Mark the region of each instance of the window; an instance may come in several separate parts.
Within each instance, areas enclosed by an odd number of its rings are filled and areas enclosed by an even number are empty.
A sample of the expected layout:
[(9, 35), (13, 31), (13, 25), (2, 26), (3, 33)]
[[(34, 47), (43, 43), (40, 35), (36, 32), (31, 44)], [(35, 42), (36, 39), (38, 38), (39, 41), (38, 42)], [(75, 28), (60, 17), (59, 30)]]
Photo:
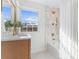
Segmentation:
[(21, 25), (22, 23), (21, 30), (22, 32), (29, 31), (29, 32), (33, 31), (37, 31), (38, 23), (38, 12), (31, 11), (27, 10), (21, 10), (21, 15), (20, 13), (21, 17), (21, 21), (20, 19)]

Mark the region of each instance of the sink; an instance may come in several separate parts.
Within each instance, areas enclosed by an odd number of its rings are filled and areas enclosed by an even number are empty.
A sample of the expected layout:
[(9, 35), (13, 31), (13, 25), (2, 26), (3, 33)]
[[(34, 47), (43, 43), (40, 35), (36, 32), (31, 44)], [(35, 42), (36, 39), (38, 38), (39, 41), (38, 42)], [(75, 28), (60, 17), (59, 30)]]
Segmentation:
[(23, 33), (16, 35), (21, 38), (25, 38), (29, 37), (30, 39), (31, 35), (30, 34), (26, 34)]

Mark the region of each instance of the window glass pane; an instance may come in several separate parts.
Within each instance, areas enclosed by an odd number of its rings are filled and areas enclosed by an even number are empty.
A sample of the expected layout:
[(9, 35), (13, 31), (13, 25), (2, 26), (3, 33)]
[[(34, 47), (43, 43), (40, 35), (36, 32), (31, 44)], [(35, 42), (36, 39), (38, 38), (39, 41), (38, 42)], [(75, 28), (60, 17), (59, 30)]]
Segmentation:
[(21, 10), (21, 19), (22, 23), (32, 23), (35, 24), (33, 23), (37, 24), (38, 22), (38, 13), (36, 12), (31, 11)]
[[(36, 30), (37, 32), (38, 20), (38, 12), (31, 11), (27, 10), (21, 10), (21, 20), (20, 20), (22, 24), (22, 28), (21, 26), (22, 31), (33, 31), (33, 29), (34, 29), (34, 31), (36, 26)], [(35, 28), (33, 28), (33, 27), (34, 27)]]

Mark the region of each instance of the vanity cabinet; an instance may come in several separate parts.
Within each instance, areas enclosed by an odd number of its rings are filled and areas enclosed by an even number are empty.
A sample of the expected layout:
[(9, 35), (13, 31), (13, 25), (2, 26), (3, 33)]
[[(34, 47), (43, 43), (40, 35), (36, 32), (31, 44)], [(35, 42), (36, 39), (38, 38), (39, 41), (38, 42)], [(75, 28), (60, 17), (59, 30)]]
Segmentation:
[(31, 50), (30, 52), (31, 48), (31, 40), (29, 39), (25, 40), (21, 40), (7, 41), (2, 41), (1, 44), (1, 59), (31, 59), (31, 52), (30, 54)]

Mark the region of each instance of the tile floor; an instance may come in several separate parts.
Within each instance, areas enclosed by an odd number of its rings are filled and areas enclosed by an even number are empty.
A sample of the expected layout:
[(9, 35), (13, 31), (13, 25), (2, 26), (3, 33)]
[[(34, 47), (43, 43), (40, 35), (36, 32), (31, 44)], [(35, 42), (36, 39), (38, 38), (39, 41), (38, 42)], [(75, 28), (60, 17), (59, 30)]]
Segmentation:
[(47, 51), (42, 51), (44, 52), (35, 53), (37, 54), (32, 54), (32, 55), (31, 59), (54, 59), (54, 57)]

